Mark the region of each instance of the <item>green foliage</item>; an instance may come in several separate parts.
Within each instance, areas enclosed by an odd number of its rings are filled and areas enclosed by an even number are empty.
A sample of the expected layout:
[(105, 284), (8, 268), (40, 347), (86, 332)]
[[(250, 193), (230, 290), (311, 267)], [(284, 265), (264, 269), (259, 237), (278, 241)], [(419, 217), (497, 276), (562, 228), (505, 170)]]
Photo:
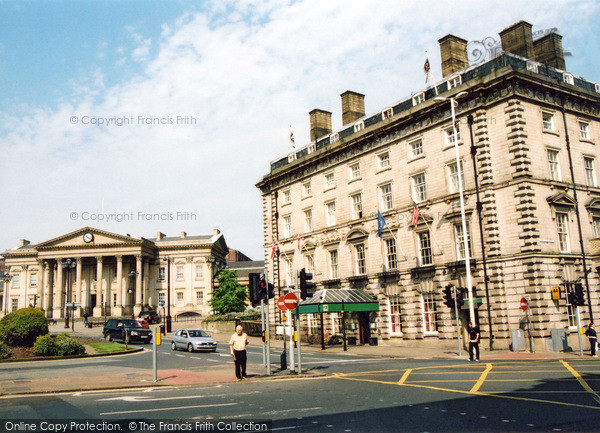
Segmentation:
[(57, 341), (55, 336), (47, 334), (48, 335), (39, 336), (36, 340), (33, 346), (33, 353), (37, 356), (57, 356), (59, 350)]
[(246, 306), (247, 293), (246, 289), (239, 284), (237, 280), (236, 271), (224, 269), (218, 276), (218, 286), (213, 290), (211, 299), (209, 302), (215, 314), (225, 314), (233, 312), (241, 312), (245, 310)]
[(9, 357), (10, 357), (10, 350), (8, 346), (2, 342), (0, 342), (0, 359), (5, 359)]
[(22, 346), (31, 347), (38, 336), (48, 334), (48, 327), (46, 318), (41, 310), (34, 308), (24, 308), (11, 313), (3, 317), (0, 321), (0, 340), (10, 346)]
[(46, 335), (38, 337), (33, 347), (33, 353), (37, 356), (66, 356), (81, 355), (85, 354), (85, 348), (79, 343), (73, 340), (68, 334), (64, 333), (57, 336), (53, 335)]
[(207, 317), (207, 318), (202, 321), (205, 322), (233, 321), (237, 318), (244, 320), (260, 320), (261, 316), (260, 311), (251, 309), (245, 311), (225, 314), (220, 315), (214, 314)]

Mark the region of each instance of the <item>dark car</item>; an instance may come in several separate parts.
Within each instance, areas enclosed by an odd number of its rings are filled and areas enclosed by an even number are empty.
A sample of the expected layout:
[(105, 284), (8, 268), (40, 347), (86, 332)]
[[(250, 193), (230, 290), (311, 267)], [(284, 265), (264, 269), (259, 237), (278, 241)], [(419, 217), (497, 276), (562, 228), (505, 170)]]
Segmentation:
[(148, 311), (144, 311), (140, 313), (139, 313), (138, 317), (143, 319), (147, 321), (150, 324), (157, 324), (161, 322), (161, 319), (159, 314), (154, 310), (150, 310)]
[(148, 329), (144, 329), (138, 321), (133, 319), (109, 319), (104, 326), (103, 331), (103, 337), (108, 341), (117, 340), (121, 340), (127, 343), (135, 341), (140, 341), (146, 344), (150, 343), (152, 340), (152, 331)]

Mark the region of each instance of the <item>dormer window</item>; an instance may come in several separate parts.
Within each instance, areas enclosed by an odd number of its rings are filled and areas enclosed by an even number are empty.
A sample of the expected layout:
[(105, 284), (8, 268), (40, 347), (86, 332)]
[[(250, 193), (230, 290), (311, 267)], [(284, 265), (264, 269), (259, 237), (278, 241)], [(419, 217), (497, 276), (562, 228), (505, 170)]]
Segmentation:
[(420, 92), (420, 93), (415, 94), (412, 99), (413, 103), (413, 106), (415, 106), (425, 101), (425, 94), (424, 92)]
[(448, 90), (459, 86), (462, 84), (461, 76), (459, 75), (452, 77), (447, 81), (448, 86)]
[(391, 118), (393, 115), (393, 110), (392, 108), (388, 108), (382, 111), (382, 118), (383, 120)]
[(360, 131), (364, 129), (364, 121), (361, 121), (354, 124), (354, 131), (355, 133)]
[(530, 71), (537, 73), (538, 73), (538, 63), (531, 61), (527, 61), (527, 70)]
[(595, 91), (598, 93), (600, 93), (600, 85), (599, 83), (595, 83)]
[(564, 73), (563, 76), (563, 81), (568, 84), (574, 85), (574, 79), (573, 75), (568, 73)]
[(294, 162), (292, 161), (296, 160), (296, 154), (295, 152), (288, 155), (288, 162)]
[(337, 133), (332, 133), (330, 136), (330, 144), (334, 143), (339, 141), (339, 133), (335, 132)]
[(308, 154), (312, 153), (316, 151), (316, 145), (317, 144), (313, 143), (308, 146), (307, 151)]

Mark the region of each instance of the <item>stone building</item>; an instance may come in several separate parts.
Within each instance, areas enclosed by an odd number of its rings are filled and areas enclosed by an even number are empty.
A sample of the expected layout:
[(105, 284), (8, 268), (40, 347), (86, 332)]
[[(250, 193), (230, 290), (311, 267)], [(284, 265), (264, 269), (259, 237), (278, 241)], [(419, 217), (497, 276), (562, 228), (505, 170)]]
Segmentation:
[(224, 267), (228, 248), (222, 234), (217, 229), (210, 235), (190, 236), (183, 232), (179, 236), (169, 237), (159, 232), (156, 238), (135, 238), (128, 235), (120, 235), (88, 227), (34, 245), (23, 239), (18, 247), (4, 252), (5, 270), (8, 277), (4, 276), (2, 314), (32, 305), (44, 309), (48, 318), (64, 318), (66, 303), (77, 303), (75, 317), (81, 317), (86, 311), (92, 316), (127, 316), (151, 307), (163, 313), (170, 298), (171, 316), (188, 315), (208, 315), (210, 311), (208, 300), (213, 287), (213, 277)]
[[(473, 279), (475, 315), (481, 326), (484, 345), (493, 333), (495, 348), (509, 348), (512, 329), (527, 328), (519, 300), (528, 299), (532, 333), (538, 350), (548, 349), (552, 329), (559, 328), (571, 333), (569, 343), (574, 347), (577, 311), (567, 303), (563, 289), (559, 300), (551, 297), (552, 286), (564, 288), (564, 283), (581, 282), (592, 297), (578, 312), (583, 323), (598, 314), (598, 271), (600, 226), (600, 190), (597, 177), (600, 99), (600, 84), (566, 72), (561, 39), (555, 32), (533, 41), (530, 23), (521, 21), (500, 32), (503, 52), (485, 62), (468, 66), (467, 41), (450, 34), (440, 39), (443, 79), (374, 113), (365, 114), (363, 94), (350, 91), (341, 94), (343, 126), (333, 131), (330, 112), (316, 108), (310, 112), (311, 144), (271, 163), (270, 172), (257, 184), (263, 199), (265, 260), (270, 277), (281, 290), (294, 284), (295, 273), (304, 267), (315, 274), (316, 289), (361, 289), (379, 302), (379, 311), (358, 322), (361, 340), (367, 326), (388, 344), (423, 344), (423, 340), (456, 339), (455, 313), (443, 303), (443, 288), (449, 284), (465, 288), (465, 237), (469, 247)], [(462, 228), (459, 201), (459, 181), (464, 185), (467, 228), (466, 237)], [(340, 332), (340, 314), (324, 314), (327, 333)], [(450, 97), (456, 97), (456, 137), (452, 127)], [(318, 318), (308, 314), (303, 323), (312, 333)], [(377, 211), (381, 212), (387, 224), (378, 237)], [(468, 301), (458, 313), (464, 327), (468, 318)], [(421, 213), (416, 226), (412, 225), (413, 201)], [(455, 157), (455, 137), (458, 142), (460, 164)]]

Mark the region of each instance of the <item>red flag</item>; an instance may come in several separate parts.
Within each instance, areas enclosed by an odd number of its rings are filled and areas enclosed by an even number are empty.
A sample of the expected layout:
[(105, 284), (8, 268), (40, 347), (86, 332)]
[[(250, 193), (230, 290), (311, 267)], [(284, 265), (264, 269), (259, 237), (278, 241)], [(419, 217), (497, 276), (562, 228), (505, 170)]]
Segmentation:
[(420, 215), (421, 215), (420, 210), (417, 204), (415, 203), (413, 203), (412, 217), (411, 221), (411, 225), (415, 226), (416, 227), (417, 226)]
[(299, 235), (298, 234), (297, 240), (298, 244), (298, 248), (299, 252), (301, 250), (301, 246), (300, 245), (301, 239)]
[(271, 257), (269, 258), (273, 259), (274, 256), (278, 246), (276, 240), (275, 241), (274, 239), (272, 248)]

